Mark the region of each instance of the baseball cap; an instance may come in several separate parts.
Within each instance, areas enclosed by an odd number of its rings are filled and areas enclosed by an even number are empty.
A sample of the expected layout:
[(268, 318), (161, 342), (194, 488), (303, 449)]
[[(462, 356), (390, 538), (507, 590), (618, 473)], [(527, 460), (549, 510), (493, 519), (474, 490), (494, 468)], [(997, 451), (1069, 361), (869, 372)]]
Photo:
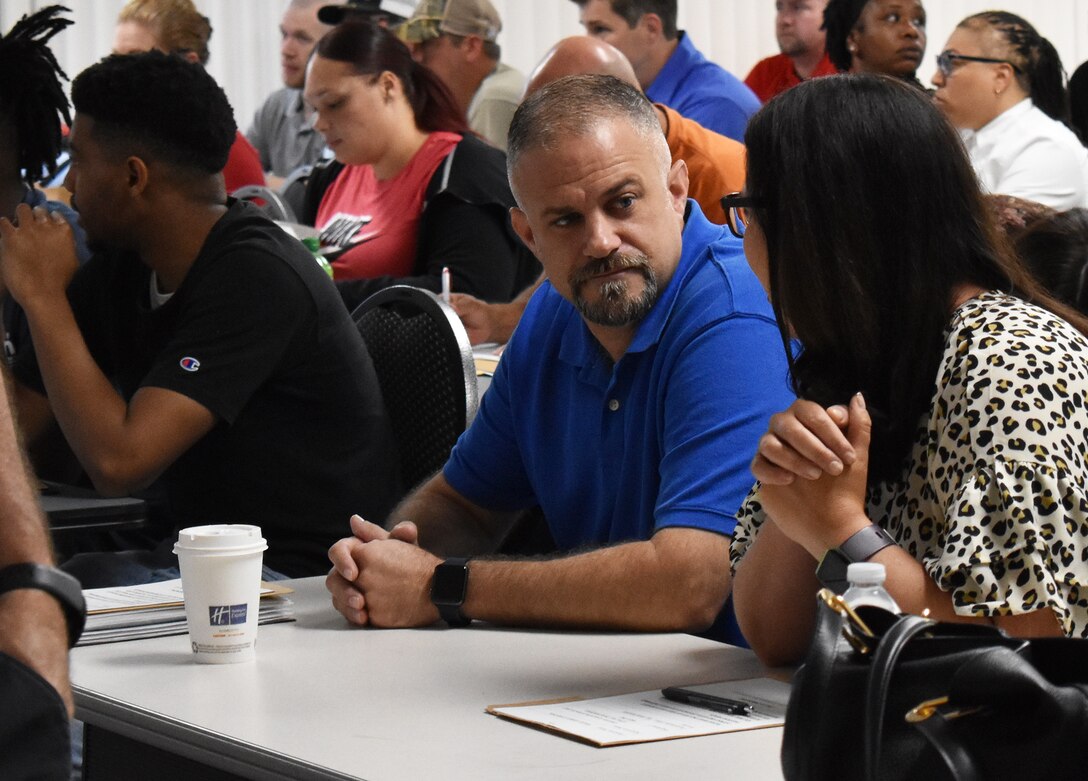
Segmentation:
[(503, 27), (498, 13), (489, 0), (421, 0), (415, 11), (397, 30), (399, 36), (408, 43), (420, 43), (437, 38), (443, 33), (461, 36), (475, 36), (494, 42)]
[(398, 23), (412, 15), (414, 3), (409, 0), (348, 0), (347, 3), (321, 6), (318, 11), (318, 19), (325, 24), (334, 25), (341, 23), (350, 13), (390, 17), (392, 21)]

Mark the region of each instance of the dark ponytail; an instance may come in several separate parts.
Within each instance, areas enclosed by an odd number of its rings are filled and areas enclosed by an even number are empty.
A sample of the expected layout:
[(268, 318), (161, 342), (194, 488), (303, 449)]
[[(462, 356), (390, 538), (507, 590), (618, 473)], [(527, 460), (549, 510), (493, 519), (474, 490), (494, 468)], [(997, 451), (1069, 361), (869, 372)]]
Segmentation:
[(1059, 55), (1050, 41), (1040, 36), (1034, 68), (1028, 71), (1029, 92), (1035, 105), (1052, 118), (1068, 124), (1069, 120), (1068, 94), (1065, 85), (1065, 73)]
[(996, 30), (1008, 48), (1005, 56), (1018, 70), (1018, 81), (1038, 108), (1053, 119), (1069, 125), (1069, 107), (1065, 73), (1059, 55), (1051, 42), (1040, 35), (1036, 29), (1023, 18), (1009, 12), (989, 11), (967, 17), (959, 26), (964, 27), (974, 27), (984, 24)]
[(315, 48), (315, 55), (331, 60), (349, 63), (359, 75), (378, 75), (386, 71), (393, 73), (401, 83), (419, 129), (428, 132), (445, 131), (468, 135), (473, 134), (448, 88), (431, 70), (416, 62), (405, 44), (387, 30), (364, 20), (352, 20), (337, 25), (319, 41)]

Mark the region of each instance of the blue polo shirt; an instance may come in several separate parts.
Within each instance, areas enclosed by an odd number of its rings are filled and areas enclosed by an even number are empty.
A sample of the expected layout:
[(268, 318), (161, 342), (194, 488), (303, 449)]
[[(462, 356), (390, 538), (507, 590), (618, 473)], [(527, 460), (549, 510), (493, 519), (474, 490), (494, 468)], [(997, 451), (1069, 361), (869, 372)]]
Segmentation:
[[(541, 506), (560, 550), (648, 539), (660, 528), (691, 527), (731, 536), (737, 510), (754, 482), (748, 466), (771, 415), (792, 403), (782, 342), (766, 295), (744, 259), (741, 242), (724, 229), (707, 221), (695, 201), (689, 201), (681, 258), (674, 275), (641, 325), (625, 355), (614, 366), (572, 305), (546, 283), (533, 296), (503, 356), (473, 424), (455, 447), (443, 473), (452, 487), (476, 504), (499, 512)], [(742, 643), (735, 627), (715, 633), (717, 638)]]
[(679, 44), (646, 92), (651, 101), (664, 104), (709, 129), (743, 143), (748, 118), (761, 107), (761, 102), (748, 86), (718, 65), (706, 59), (695, 47), (685, 32), (679, 32)]

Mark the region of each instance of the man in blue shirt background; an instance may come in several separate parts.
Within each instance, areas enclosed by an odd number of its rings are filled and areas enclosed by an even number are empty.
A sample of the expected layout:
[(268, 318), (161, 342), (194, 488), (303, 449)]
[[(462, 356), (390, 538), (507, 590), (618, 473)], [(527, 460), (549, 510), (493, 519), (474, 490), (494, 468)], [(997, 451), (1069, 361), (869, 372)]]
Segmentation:
[[(573, 76), (553, 82), (527, 98), (514, 117), (509, 137), (508, 169), (519, 207), (511, 211), (515, 229), (542, 262), (548, 280), (533, 296), (504, 354), (476, 419), (455, 448), (446, 466), (395, 509), (388, 532), (355, 516), (351, 536), (332, 547), (328, 585), (334, 604), (352, 623), (417, 627), (443, 618), (455, 625), (477, 618), (494, 623), (662, 631), (710, 631), (715, 638), (743, 642), (724, 607), (731, 587), (726, 558), (736, 510), (753, 482), (748, 465), (772, 412), (791, 399), (781, 342), (768, 300), (744, 259), (739, 240), (708, 221), (687, 194), (687, 165), (672, 161), (651, 103), (636, 87), (607, 76)], [(461, 559), (490, 552), (515, 513), (538, 505), (563, 555), (547, 560)]]
[(651, 101), (664, 104), (706, 128), (741, 142), (748, 119), (761, 105), (759, 99), (740, 79), (704, 57), (696, 48), (687, 34), (677, 29), (677, 0), (571, 0), (580, 7), (580, 21), (588, 35), (600, 38), (619, 49), (630, 61), (641, 84)]

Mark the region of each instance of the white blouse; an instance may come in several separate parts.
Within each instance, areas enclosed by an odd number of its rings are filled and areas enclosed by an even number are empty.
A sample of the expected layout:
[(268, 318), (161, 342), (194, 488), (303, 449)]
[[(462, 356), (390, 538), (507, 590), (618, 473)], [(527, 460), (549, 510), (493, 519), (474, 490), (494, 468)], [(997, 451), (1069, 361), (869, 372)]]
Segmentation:
[(961, 134), (982, 188), (987, 192), (1014, 196), (1038, 202), (1059, 210), (1088, 206), (1088, 152), (1074, 133), (1063, 124), (1050, 118), (1028, 98), (1015, 105), (977, 131), (962, 130)]

